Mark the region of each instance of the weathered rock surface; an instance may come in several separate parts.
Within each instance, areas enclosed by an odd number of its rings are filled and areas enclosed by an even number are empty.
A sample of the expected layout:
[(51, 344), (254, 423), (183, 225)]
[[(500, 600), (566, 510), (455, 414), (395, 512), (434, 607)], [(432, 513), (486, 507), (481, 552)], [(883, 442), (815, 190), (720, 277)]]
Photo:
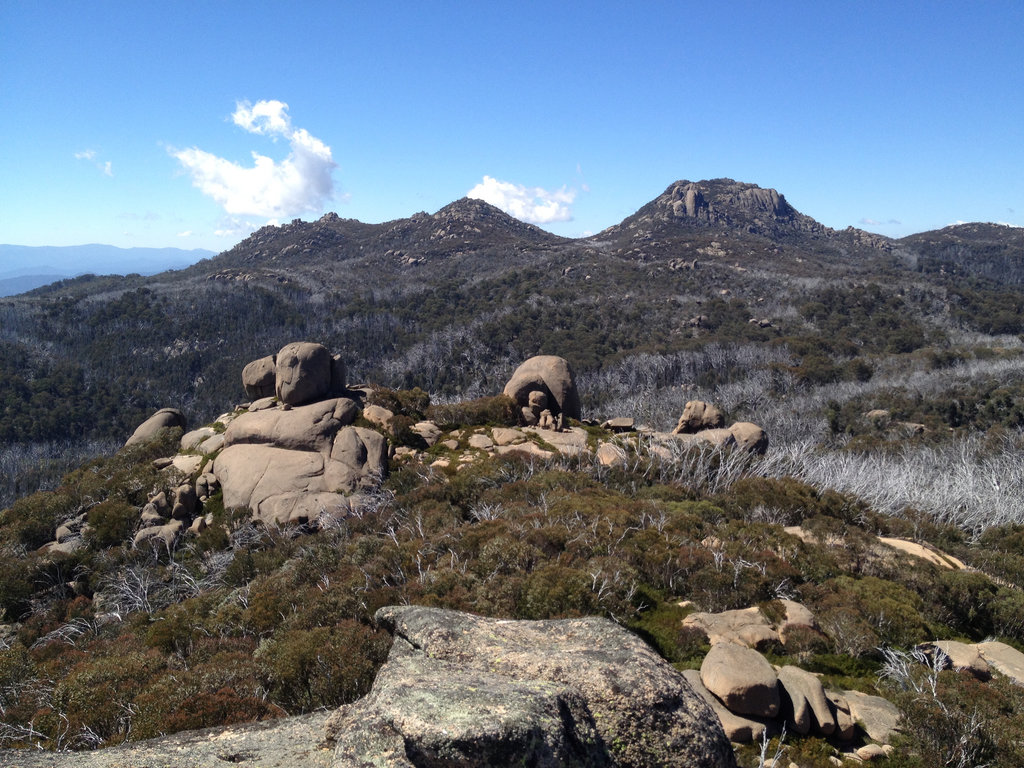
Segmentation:
[(492, 438), (497, 446), (506, 446), (524, 442), (527, 436), (519, 429), (502, 427), (495, 427), (492, 431)]
[(572, 427), (560, 432), (527, 427), (526, 432), (536, 435), (555, 448), (559, 453), (569, 456), (589, 454), (588, 436), (585, 430), (579, 427)]
[(683, 626), (699, 629), (707, 636), (709, 644), (713, 645), (723, 642), (732, 643), (750, 648), (762, 648), (778, 641), (778, 635), (776, 631), (757, 607), (751, 607), (746, 609), (729, 610), (718, 613), (697, 612), (686, 616), (683, 621)]
[(730, 643), (720, 643), (712, 646), (701, 666), (700, 675), (705, 687), (721, 701), (732, 713), (762, 717), (775, 717), (780, 711), (780, 698), (777, 675), (766, 659), (755, 650)]
[(970, 644), (949, 640), (930, 642), (926, 647), (937, 649), (946, 656), (946, 665), (957, 671), (964, 671), (968, 672), (978, 679), (983, 681), (991, 678), (991, 670), (989, 665), (983, 657), (977, 645)]
[(433, 421), (422, 421), (414, 424), (411, 428), (413, 432), (421, 437), (428, 447), (434, 445), (440, 437), (442, 433), (439, 427)]
[(983, 658), (993, 670), (1009, 678), (1016, 685), (1024, 685), (1024, 654), (1005, 643), (994, 641), (980, 643), (975, 646)]
[(483, 766), (512, 765), (559, 766), (569, 764), (588, 766), (735, 766), (735, 757), (714, 713), (678, 672), (655, 655), (638, 639), (607, 620), (594, 618), (557, 621), (523, 622), (485, 619), (461, 613), (420, 607), (389, 607), (378, 610), (377, 620), (394, 629), (396, 642), (368, 697), (341, 709), (328, 729), (337, 740), (336, 765), (418, 766), (435, 765)]
[(182, 436), (180, 443), (180, 450), (185, 451), (196, 450), (203, 442), (216, 434), (216, 432), (212, 427), (206, 426), (189, 432)]
[(179, 427), (184, 430), (188, 428), (185, 416), (176, 408), (163, 408), (156, 412), (139, 426), (125, 443), (125, 447), (146, 442), (154, 438), (160, 429)]
[(807, 633), (811, 632), (820, 634), (820, 629), (816, 620), (810, 610), (800, 603), (786, 599), (779, 600), (787, 613), (777, 628), (779, 639), (785, 646), (795, 634), (802, 632)]
[(355, 417), (358, 408), (355, 402), (346, 398), (336, 398), (286, 410), (270, 409), (242, 415), (229, 426), (224, 434), (226, 447), (241, 444), (262, 444), (295, 451), (329, 451), (335, 436), (342, 427), (351, 424)]
[(581, 413), (579, 397), (572, 368), (564, 358), (548, 355), (531, 357), (518, 367), (504, 389), (504, 393), (512, 398), (523, 408), (530, 407), (530, 392), (543, 392), (547, 397), (547, 407), (556, 417), (560, 414), (567, 418), (580, 419)]
[(826, 694), (836, 725), (834, 736), (841, 741), (849, 741), (853, 739), (856, 733), (856, 725), (847, 698), (841, 693), (837, 691), (827, 690)]
[(270, 355), (250, 362), (242, 370), (242, 382), (246, 397), (252, 400), (274, 396), (276, 389), (276, 356)]
[(710, 706), (718, 718), (727, 737), (731, 742), (743, 744), (750, 743), (756, 740), (760, 740), (768, 728), (769, 723), (763, 720), (749, 718), (730, 712), (704, 685), (697, 670), (684, 670), (682, 674), (691, 686)]
[(701, 401), (688, 401), (685, 406), (682, 414), (673, 432), (677, 434), (694, 433), (709, 429), (715, 429), (723, 427), (725, 422), (723, 413), (714, 405)]
[(879, 537), (879, 541), (887, 546), (901, 551), (914, 557), (924, 560), (944, 569), (961, 570), (966, 567), (964, 563), (958, 559), (929, 546), (908, 540), (890, 537)]
[(870, 738), (879, 742), (888, 743), (898, 730), (898, 724), (901, 716), (899, 710), (890, 702), (884, 698), (850, 690), (842, 692), (849, 706), (849, 710), (853, 720), (859, 723)]
[(811, 673), (793, 666), (788, 665), (782, 667), (777, 673), (784, 701), (788, 704), (787, 721), (797, 733), (807, 734), (813, 731), (825, 735), (830, 735), (836, 730), (836, 724), (827, 700), (824, 689), (819, 679)]
[(627, 455), (624, 449), (618, 445), (608, 442), (603, 442), (598, 445), (596, 453), (597, 460), (604, 466), (620, 466), (625, 464), (627, 459)]
[(371, 404), (365, 406), (363, 410), (363, 417), (372, 424), (390, 431), (394, 417), (394, 413), (390, 410), (381, 406)]
[(762, 428), (755, 424), (748, 422), (737, 422), (730, 427), (729, 431), (739, 449), (753, 453), (764, 454), (768, 447), (768, 437)]
[(133, 540), (133, 547), (137, 548), (148, 542), (156, 542), (168, 550), (172, 548), (175, 540), (184, 528), (184, 523), (180, 520), (173, 520), (165, 524), (147, 527), (143, 528), (136, 533)]
[(275, 376), (275, 394), (281, 402), (290, 405), (301, 405), (327, 396), (331, 390), (331, 372), (333, 360), (328, 350), (323, 345), (309, 342), (296, 342), (284, 346), (276, 355)]
[(181, 732), (147, 741), (135, 742), (94, 751), (61, 752), (0, 749), (0, 766), (7, 768), (224, 768), (233, 764), (264, 768), (330, 768), (333, 762), (333, 750), (323, 742), (324, 728), (329, 713), (307, 715), (233, 726)]
[(357, 410), (355, 402), (346, 398), (336, 398), (289, 409), (266, 409), (244, 415), (234, 420), (225, 433), (226, 446), (214, 462), (213, 471), (223, 489), (226, 509), (246, 507), (252, 510), (255, 517), (269, 523), (279, 524), (314, 521), (321, 514), (343, 514), (348, 505), (343, 494), (372, 487), (387, 471), (387, 442), (383, 436), (369, 429), (349, 426)]

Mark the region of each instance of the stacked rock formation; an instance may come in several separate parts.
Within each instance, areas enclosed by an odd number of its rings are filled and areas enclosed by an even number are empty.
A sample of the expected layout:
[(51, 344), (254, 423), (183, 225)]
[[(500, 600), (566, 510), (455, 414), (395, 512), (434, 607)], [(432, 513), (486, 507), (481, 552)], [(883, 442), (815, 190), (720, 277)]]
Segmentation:
[(274, 370), (273, 396), (266, 396), (251, 403), (247, 412), (234, 419), (224, 434), (224, 445), (212, 468), (221, 485), (226, 508), (248, 507), (256, 518), (270, 524), (312, 522), (324, 515), (338, 517), (348, 514), (351, 494), (375, 485), (387, 472), (388, 448), (386, 437), (371, 429), (351, 426), (360, 408), (357, 392), (345, 397), (345, 369), (342, 361), (318, 343), (292, 343), (282, 348), (277, 355), (252, 362), (243, 370), (243, 385), (248, 393), (261, 394), (270, 390), (269, 371)]
[(854, 691), (827, 690), (816, 675), (794, 666), (773, 667), (757, 649), (785, 643), (800, 633), (804, 638), (820, 632), (813, 616), (802, 604), (783, 599), (784, 617), (773, 623), (756, 607), (715, 613), (695, 613), (685, 617), (684, 626), (700, 630), (712, 645), (699, 670), (689, 670), (683, 673), (691, 685), (715, 711), (728, 737), (734, 742), (748, 743), (785, 730), (803, 735), (812, 734), (849, 744), (858, 737), (857, 722), (865, 737), (886, 744), (896, 732), (900, 714), (896, 707), (883, 698)]
[(523, 424), (548, 429), (562, 429), (565, 419), (581, 419), (581, 413), (579, 397), (572, 368), (563, 357), (544, 355), (530, 358), (518, 367), (504, 389), (504, 393), (513, 399), (520, 406)]
[(768, 448), (768, 436), (758, 425), (748, 422), (736, 422), (726, 429), (724, 415), (716, 406), (702, 401), (688, 401), (673, 433), (691, 441), (700, 440), (710, 444), (723, 447), (734, 446), (742, 450), (763, 454)]

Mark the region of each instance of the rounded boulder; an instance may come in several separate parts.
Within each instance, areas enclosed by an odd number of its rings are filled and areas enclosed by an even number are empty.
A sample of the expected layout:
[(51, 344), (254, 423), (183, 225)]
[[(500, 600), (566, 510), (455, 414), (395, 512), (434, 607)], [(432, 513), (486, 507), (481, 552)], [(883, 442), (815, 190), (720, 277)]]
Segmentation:
[(136, 428), (134, 432), (125, 443), (125, 447), (147, 442), (155, 437), (161, 429), (179, 427), (184, 431), (187, 427), (186, 419), (180, 410), (172, 408), (162, 408)]
[(302, 405), (325, 397), (331, 392), (333, 359), (327, 348), (320, 344), (308, 342), (295, 342), (287, 345), (280, 350), (276, 357), (276, 396), (283, 403), (290, 405)]
[(779, 714), (781, 702), (777, 674), (768, 661), (755, 650), (726, 642), (713, 645), (700, 667), (700, 677), (706, 688), (712, 693), (733, 713), (763, 717), (774, 717)]
[(529, 358), (518, 367), (504, 389), (504, 394), (514, 399), (521, 408), (530, 406), (530, 395), (534, 392), (543, 392), (547, 397), (547, 407), (555, 415), (562, 414), (568, 418), (581, 419), (580, 402), (573, 371), (567, 360), (558, 356), (542, 355)]
[(276, 357), (271, 355), (250, 362), (242, 370), (242, 381), (245, 394), (251, 401), (275, 395), (276, 384)]

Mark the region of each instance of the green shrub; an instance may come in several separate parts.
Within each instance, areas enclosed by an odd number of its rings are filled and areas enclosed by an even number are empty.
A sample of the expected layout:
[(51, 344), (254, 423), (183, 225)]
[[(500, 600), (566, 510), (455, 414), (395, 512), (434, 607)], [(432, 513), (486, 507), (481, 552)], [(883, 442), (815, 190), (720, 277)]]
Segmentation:
[(317, 627), (306, 630), (291, 630), (262, 643), (255, 656), (259, 666), (259, 673), (274, 702), (289, 712), (309, 711), (321, 707), (336, 707), (355, 700), (369, 691), (377, 670), (384, 660), (390, 647), (391, 639), (387, 632), (372, 629), (356, 621), (345, 620), (332, 627)]
[(901, 731), (892, 744), (897, 748), (887, 762), (895, 768), (927, 768), (940, 765), (985, 766), (992, 768), (1016, 768), (1024, 764), (1024, 745), (1019, 737), (1024, 731), (1024, 692), (1004, 679), (983, 683), (966, 674), (949, 671), (939, 673), (934, 695), (926, 678), (927, 670), (923, 665), (910, 671), (919, 689), (908, 684), (904, 689), (892, 685), (885, 693), (899, 708), (903, 716)]
[(26, 559), (16, 558), (9, 553), (0, 550), (0, 620), (11, 622), (20, 620), (30, 608), (30, 601), (34, 588), (31, 578), (31, 567)]
[(88, 521), (90, 528), (87, 539), (92, 547), (103, 548), (124, 544), (126, 540), (130, 538), (139, 520), (139, 510), (119, 500), (109, 499), (94, 506), (88, 513)]
[(837, 651), (855, 656), (867, 653), (882, 645), (905, 648), (933, 638), (934, 633), (922, 616), (923, 601), (916, 593), (897, 583), (870, 576), (857, 579), (842, 575), (825, 583), (816, 597), (812, 608), (822, 628), (831, 639)]
[(705, 634), (697, 628), (683, 626), (683, 620), (690, 611), (671, 601), (655, 602), (656, 598), (648, 593), (648, 599), (655, 606), (644, 611), (628, 626), (649, 644), (665, 659), (678, 665), (691, 666), (699, 663), (710, 648)]
[(133, 703), (136, 696), (165, 665), (163, 660), (155, 650), (146, 652), (135, 647), (133, 642), (116, 643), (121, 646), (118, 652), (111, 648), (106, 653), (82, 660), (71, 669), (68, 674), (58, 681), (53, 693), (53, 710), (39, 719), (39, 724), (44, 732), (55, 735), (63, 732), (78, 733), (90, 730), (108, 744), (122, 742), (129, 732), (134, 711)]
[(61, 521), (74, 516), (77, 511), (75, 499), (68, 493), (59, 491), (41, 491), (18, 500), (8, 509), (0, 513), (0, 528), (5, 539), (19, 543), (27, 549), (33, 550), (54, 539), (56, 529)]
[(427, 412), (430, 405), (430, 395), (418, 387), (408, 390), (396, 390), (385, 388), (373, 388), (366, 400), (367, 404), (376, 405), (391, 411), (394, 415), (403, 415), (417, 421), (422, 420)]
[(579, 570), (553, 564), (544, 566), (533, 572), (527, 577), (524, 585), (519, 608), (519, 617), (529, 619), (543, 619), (582, 616), (599, 612), (591, 585), (591, 577)]
[(463, 402), (431, 406), (427, 411), (427, 418), (433, 421), (443, 430), (449, 430), (461, 427), (485, 425), (498, 426), (516, 426), (519, 422), (519, 409), (514, 400), (503, 394), (492, 397), (485, 397)]

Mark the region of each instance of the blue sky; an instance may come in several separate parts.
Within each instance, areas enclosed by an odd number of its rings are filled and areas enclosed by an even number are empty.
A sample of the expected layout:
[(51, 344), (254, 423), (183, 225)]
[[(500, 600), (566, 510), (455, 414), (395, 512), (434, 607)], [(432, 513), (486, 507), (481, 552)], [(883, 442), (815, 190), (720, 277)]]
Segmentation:
[(1024, 224), (1024, 3), (637, 2), (520, 3), (372, 2), (35, 2), (3, 0), (0, 17), (0, 242), (33, 245), (108, 244), (224, 250), (267, 221), (312, 220), (329, 211), (372, 223), (435, 210), (471, 192), (561, 235), (580, 236), (615, 224), (678, 180), (729, 177), (779, 189), (796, 208), (837, 229), (853, 225), (895, 237), (969, 220)]

